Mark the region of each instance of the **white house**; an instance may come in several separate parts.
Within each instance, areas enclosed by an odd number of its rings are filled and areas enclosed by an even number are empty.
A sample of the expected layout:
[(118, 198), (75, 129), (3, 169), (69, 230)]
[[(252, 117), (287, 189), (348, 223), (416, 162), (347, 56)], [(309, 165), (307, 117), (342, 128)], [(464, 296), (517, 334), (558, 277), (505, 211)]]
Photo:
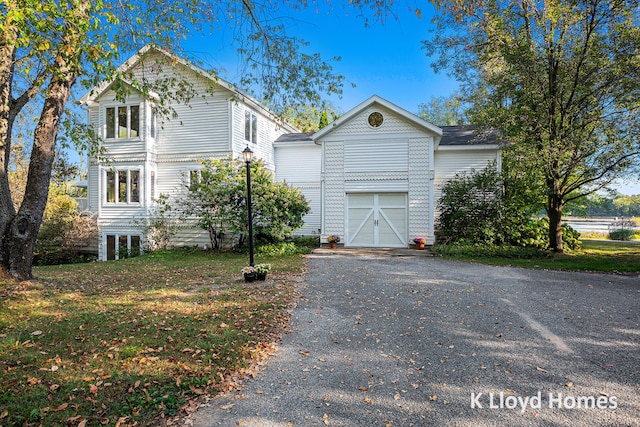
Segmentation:
[[(162, 194), (179, 195), (201, 167), (200, 159), (231, 156), (241, 158), (241, 152), (248, 145), (275, 174), (275, 178), (300, 188), (309, 202), (311, 209), (299, 234), (318, 235), (340, 234), (345, 246), (390, 247), (407, 247), (415, 236), (426, 237), (428, 245), (434, 242), (435, 206), (442, 183), (459, 172), (483, 168), (491, 161), (500, 166), (500, 147), (495, 137), (478, 136), (474, 129), (457, 127), (440, 128), (377, 96), (373, 96), (314, 134), (300, 133), (255, 100), (233, 86), (178, 57), (155, 47), (146, 46), (121, 66), (122, 71), (146, 79), (169, 73), (188, 80), (199, 93), (188, 105), (173, 105), (178, 117), (159, 124), (152, 111), (158, 97), (153, 94), (143, 97), (132, 87), (125, 102), (118, 101), (109, 81), (97, 87), (82, 98), (81, 103), (86, 106), (90, 123), (103, 139), (109, 162), (91, 160), (88, 177), (88, 208), (98, 214), (99, 240), (99, 260), (117, 259), (119, 250), (139, 251), (145, 240), (139, 221), (149, 215), (155, 198)], [(205, 232), (193, 227), (182, 227), (174, 244), (204, 246), (210, 242)]]

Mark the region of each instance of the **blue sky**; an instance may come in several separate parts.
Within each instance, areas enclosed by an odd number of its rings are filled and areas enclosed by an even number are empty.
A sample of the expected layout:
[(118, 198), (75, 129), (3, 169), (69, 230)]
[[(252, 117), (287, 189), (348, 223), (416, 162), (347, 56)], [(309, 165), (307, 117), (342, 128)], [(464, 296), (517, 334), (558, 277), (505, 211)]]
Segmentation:
[[(282, 12), (290, 18), (288, 31), (309, 42), (308, 53), (320, 53), (326, 60), (338, 55), (342, 60), (333, 64), (335, 71), (347, 77), (342, 98), (335, 96), (328, 99), (339, 112), (343, 113), (375, 94), (411, 112), (417, 113), (419, 104), (428, 101), (433, 97), (448, 96), (458, 88), (458, 83), (443, 73), (435, 74), (430, 65), (432, 60), (421, 47), (421, 41), (430, 38), (432, 6), (425, 2), (420, 19), (405, 6), (399, 6), (397, 19), (390, 17), (383, 23), (370, 21), (370, 26), (366, 27), (363, 18), (358, 16), (353, 10), (340, 7), (316, 10), (310, 9), (299, 12)], [(195, 37), (185, 41), (184, 48), (190, 53), (203, 60), (205, 65), (226, 70), (219, 76), (235, 84), (239, 80), (237, 73), (241, 67), (235, 50), (229, 47), (232, 40), (232, 29), (222, 29), (211, 37)], [(640, 194), (640, 182), (620, 182), (616, 187), (624, 194)]]
[[(332, 63), (335, 71), (346, 77), (342, 99), (335, 96), (328, 99), (338, 110), (345, 112), (375, 94), (411, 112), (418, 112), (418, 104), (429, 101), (433, 97), (448, 95), (458, 87), (457, 83), (443, 74), (435, 74), (430, 66), (430, 60), (421, 48), (421, 41), (429, 37), (428, 29), (431, 25), (428, 10), (423, 10), (423, 17), (419, 18), (406, 8), (399, 12), (397, 19), (390, 17), (383, 23), (370, 21), (369, 27), (365, 27), (364, 20), (351, 10), (339, 7), (333, 10), (327, 8), (317, 11), (313, 9), (299, 12), (288, 12), (288, 31), (310, 43), (306, 53), (319, 53), (327, 60), (337, 56), (341, 57), (340, 61)], [(219, 76), (234, 83), (239, 80), (236, 73), (240, 66), (237, 62), (237, 55), (228, 46), (232, 38), (231, 31), (223, 29), (211, 37), (196, 37), (185, 42), (184, 48), (205, 62), (205, 66), (220, 67), (227, 70)]]

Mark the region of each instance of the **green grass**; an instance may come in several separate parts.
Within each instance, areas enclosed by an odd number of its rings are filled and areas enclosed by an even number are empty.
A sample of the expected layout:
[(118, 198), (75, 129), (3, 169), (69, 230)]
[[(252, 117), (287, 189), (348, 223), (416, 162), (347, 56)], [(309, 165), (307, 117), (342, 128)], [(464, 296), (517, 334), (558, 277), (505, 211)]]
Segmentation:
[(41, 267), (34, 269), (36, 280), (20, 284), (0, 282), (0, 425), (76, 425), (96, 426), (157, 425), (159, 418), (185, 414), (202, 395), (212, 395), (233, 386), (233, 375), (251, 373), (252, 363), (269, 352), (271, 344), (282, 331), (293, 295), (293, 278), (304, 271), (304, 259), (299, 256), (279, 257), (257, 256), (256, 261), (270, 263), (274, 267), (267, 281), (244, 284), (240, 271), (247, 263), (247, 255), (213, 254), (191, 251), (176, 251), (151, 254), (136, 258), (99, 263)]
[(625, 243), (602, 240), (583, 240), (582, 249), (570, 254), (555, 254), (544, 251), (526, 250), (519, 248), (502, 248), (497, 251), (487, 249), (464, 247), (456, 249), (439, 248), (436, 246), (434, 250), (437, 254), (448, 258), (494, 265), (516, 266), (520, 267), (578, 271), (588, 271), (618, 273), (631, 273), (640, 272), (640, 244)]

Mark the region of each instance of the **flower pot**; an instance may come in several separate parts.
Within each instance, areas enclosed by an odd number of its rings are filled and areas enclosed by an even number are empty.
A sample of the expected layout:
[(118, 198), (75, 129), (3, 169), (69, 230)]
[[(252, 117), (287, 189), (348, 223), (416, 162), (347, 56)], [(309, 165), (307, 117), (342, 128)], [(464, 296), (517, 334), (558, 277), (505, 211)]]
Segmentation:
[(245, 273), (244, 276), (245, 282), (252, 282), (256, 280), (257, 278), (257, 277), (256, 273)]
[(416, 243), (415, 246), (416, 249), (419, 250), (424, 250), (425, 244), (423, 243)]
[(335, 249), (337, 247), (337, 243), (335, 242), (331, 242), (329, 243), (330, 247), (330, 248)]
[(257, 280), (262, 281), (266, 280), (267, 273), (257, 273), (256, 276)]

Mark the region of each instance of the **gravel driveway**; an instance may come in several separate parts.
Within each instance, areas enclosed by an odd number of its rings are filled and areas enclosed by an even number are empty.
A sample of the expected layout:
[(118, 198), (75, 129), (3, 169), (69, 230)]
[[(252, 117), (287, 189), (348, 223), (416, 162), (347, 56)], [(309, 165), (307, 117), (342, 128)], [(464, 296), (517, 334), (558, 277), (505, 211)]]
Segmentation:
[(191, 417), (194, 426), (453, 426), (640, 426), (640, 277), (544, 271), (476, 265), (434, 258), (388, 256), (376, 252), (356, 255), (348, 250), (309, 255), (309, 270), (291, 321), (291, 332), (280, 342), (277, 355), (257, 378), (248, 382), (242, 391), (219, 397)]

